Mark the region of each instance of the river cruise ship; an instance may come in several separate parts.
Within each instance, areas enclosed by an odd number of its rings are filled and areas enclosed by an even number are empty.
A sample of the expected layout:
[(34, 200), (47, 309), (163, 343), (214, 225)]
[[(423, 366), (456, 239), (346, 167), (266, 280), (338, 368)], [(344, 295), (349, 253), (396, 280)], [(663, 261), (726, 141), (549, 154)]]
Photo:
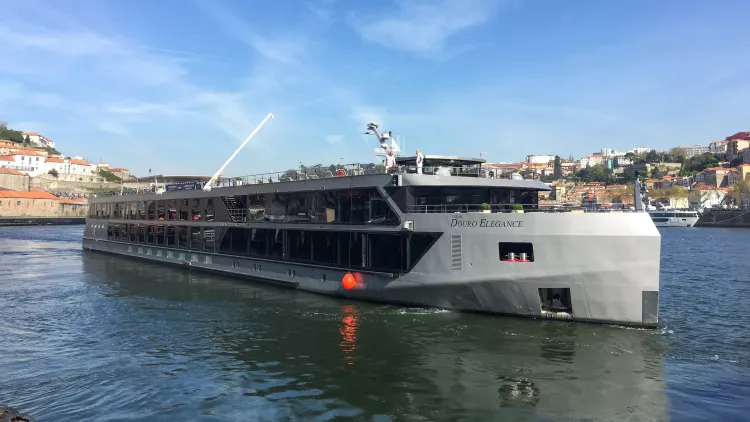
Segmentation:
[(687, 210), (660, 210), (658, 211), (649, 211), (649, 214), (657, 227), (692, 227), (699, 221), (700, 217), (697, 211)]
[(83, 249), (250, 278), (312, 292), (387, 303), (522, 316), (652, 327), (658, 324), (660, 235), (647, 212), (587, 212), (582, 209), (547, 209), (538, 204), (539, 193), (550, 189), (543, 182), (492, 178), (481, 160), (427, 155), (419, 169), (406, 157), (384, 173), (382, 167), (321, 169), (314, 172), (290, 171), (235, 179), (226, 186), (203, 190), (192, 184), (168, 187), (163, 193), (144, 192), (92, 198), (83, 239)]

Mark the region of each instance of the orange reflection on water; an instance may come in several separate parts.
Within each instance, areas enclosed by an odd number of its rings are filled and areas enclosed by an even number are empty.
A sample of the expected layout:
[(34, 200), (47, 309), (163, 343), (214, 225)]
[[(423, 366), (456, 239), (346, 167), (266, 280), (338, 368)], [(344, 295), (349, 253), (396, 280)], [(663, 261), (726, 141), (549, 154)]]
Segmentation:
[(356, 359), (355, 356), (355, 352), (357, 348), (357, 330), (359, 309), (353, 305), (345, 305), (340, 310), (343, 315), (341, 323), (339, 327), (339, 332), (341, 336), (341, 341), (339, 344), (340, 349), (344, 355), (344, 360), (347, 365), (353, 365)]

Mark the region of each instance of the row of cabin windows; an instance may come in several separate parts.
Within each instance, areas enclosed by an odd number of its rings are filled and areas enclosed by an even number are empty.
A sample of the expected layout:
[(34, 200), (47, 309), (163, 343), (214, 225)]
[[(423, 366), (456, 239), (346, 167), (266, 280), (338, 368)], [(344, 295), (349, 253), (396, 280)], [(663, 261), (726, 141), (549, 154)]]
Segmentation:
[[(216, 252), (229, 254), (355, 269), (365, 269), (395, 272), (408, 272), (437, 239), (437, 235), (422, 233), (402, 233), (392, 234), (349, 232), (230, 228), (224, 229), (178, 226), (157, 226), (122, 224), (108, 224), (107, 239), (131, 243), (160, 245), (197, 251)], [(222, 235), (217, 241), (217, 233)]]
[(171, 221), (215, 221), (215, 206), (222, 207), (227, 211), (232, 222), (254, 222), (265, 221), (299, 223), (393, 224), (399, 224), (399, 219), (379, 192), (374, 188), (369, 189), (333, 190), (311, 192), (277, 193), (229, 196), (213, 198), (202, 198), (92, 204), (90, 211), (90, 218)]
[(532, 190), (486, 187), (416, 187), (408, 189), (408, 196), (406, 200), (406, 205), (430, 207), (431, 206), (444, 206), (447, 212), (451, 212), (451, 207), (459, 208), (463, 205), (480, 205), (487, 202), (493, 211), (509, 211), (513, 204), (522, 204), (525, 209), (535, 209), (538, 204), (538, 191)]

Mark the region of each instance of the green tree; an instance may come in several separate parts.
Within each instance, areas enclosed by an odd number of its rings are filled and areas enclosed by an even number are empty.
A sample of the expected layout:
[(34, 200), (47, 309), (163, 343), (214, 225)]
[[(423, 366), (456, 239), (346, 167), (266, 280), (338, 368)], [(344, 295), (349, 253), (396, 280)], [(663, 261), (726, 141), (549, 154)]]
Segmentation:
[(121, 178), (117, 176), (111, 172), (100, 167), (97, 171), (98, 175), (103, 179), (108, 182), (114, 182), (121, 181)]
[(52, 168), (54, 169), (49, 170), (48, 173), (49, 174), (56, 178), (60, 177), (56, 169)]
[(545, 175), (540, 178), (541, 181), (545, 183), (550, 183), (558, 179), (553, 175)]
[(554, 172), (554, 177), (558, 179), (563, 177), (562, 176), (562, 171), (561, 160), (560, 158), (557, 154), (554, 159), (554, 168), (553, 166)]
[(741, 205), (745, 202), (750, 201), (750, 184), (748, 181), (740, 180), (734, 186), (730, 194), (731, 197), (735, 205)]
[(664, 175), (660, 168), (655, 166), (651, 169), (650, 178), (655, 179), (659, 179), (663, 177)]
[(599, 182), (612, 183), (614, 179), (613, 171), (601, 164), (597, 164), (580, 170), (578, 174), (581, 180), (588, 182)]
[(675, 147), (675, 148), (670, 149), (670, 151), (664, 154), (664, 161), (668, 162), (677, 163), (683, 163), (687, 159), (684, 149), (680, 148)]
[(655, 150), (651, 150), (646, 154), (645, 159), (646, 163), (656, 163), (660, 162), (661, 158), (662, 158), (660, 154)]
[(11, 129), (9, 129), (6, 123), (0, 121), (0, 139), (9, 140), (18, 143), (22, 143), (24, 139), (20, 131)]
[(23, 144), (27, 146), (27, 147), (30, 146), (31, 142), (31, 141), (28, 135), (26, 135), (24, 139)]
[(684, 161), (679, 172), (681, 176), (691, 176), (708, 168), (715, 167), (719, 164), (719, 159), (714, 154), (708, 153), (698, 155), (694, 156)]

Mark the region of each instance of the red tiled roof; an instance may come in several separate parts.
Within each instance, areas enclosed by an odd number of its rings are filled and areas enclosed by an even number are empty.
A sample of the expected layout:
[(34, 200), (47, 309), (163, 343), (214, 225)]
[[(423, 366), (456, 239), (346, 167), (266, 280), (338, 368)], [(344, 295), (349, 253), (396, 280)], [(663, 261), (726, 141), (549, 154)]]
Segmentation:
[(73, 159), (69, 160), (70, 165), (71, 164), (86, 165), (90, 165), (89, 163), (83, 160), (78, 160)]
[(57, 157), (47, 157), (46, 160), (46, 162), (51, 163), (63, 163), (64, 161), (64, 159)]
[(0, 193), (0, 198), (10, 198), (39, 199), (46, 199), (59, 200), (59, 198), (49, 192), (33, 191), (28, 192), (26, 191), (2, 190)]
[(39, 136), (39, 134), (35, 132), (22, 132), (22, 135)]
[(727, 141), (736, 140), (746, 140), (750, 139), (750, 132), (746, 131), (742, 131), (744, 132), (739, 132), (726, 138)]
[(19, 175), (26, 176), (26, 174), (22, 172), (18, 171), (14, 169), (6, 168), (0, 168), (0, 174), (15, 175)]
[(0, 156), (0, 161), (15, 161), (13, 157), (14, 156), (5, 155), (7, 156)]

